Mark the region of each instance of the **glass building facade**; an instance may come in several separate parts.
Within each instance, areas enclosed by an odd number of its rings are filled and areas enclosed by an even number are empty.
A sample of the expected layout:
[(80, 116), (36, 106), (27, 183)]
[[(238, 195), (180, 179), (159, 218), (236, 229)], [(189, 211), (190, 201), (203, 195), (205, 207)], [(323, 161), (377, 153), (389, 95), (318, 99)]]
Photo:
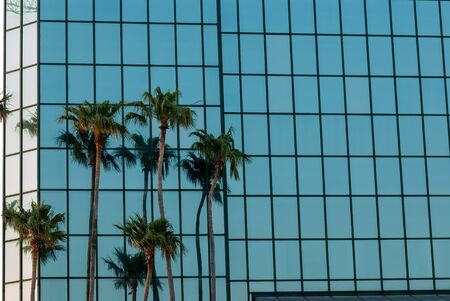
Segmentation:
[[(140, 100), (143, 91), (181, 89), (180, 104), (191, 106), (197, 114), (196, 126), (217, 135), (233, 125), (238, 147), (253, 158), (251, 162), (240, 169), (241, 181), (225, 179), (230, 191), (225, 191), (223, 204), (214, 204), (218, 285), (218, 300), (250, 300), (256, 296), (341, 292), (437, 291), (450, 289), (450, 112), (450, 0), (42, 0), (5, 0), (5, 88), (14, 95), (13, 110), (5, 125), (4, 169), (4, 203), (20, 198), (24, 206), (39, 198), (66, 215), (67, 244), (57, 261), (40, 267), (40, 301), (73, 301), (85, 299), (90, 187), (90, 171), (74, 162), (68, 148), (58, 145), (55, 138), (70, 126), (55, 122), (66, 106), (87, 102)], [(96, 289), (97, 300), (132, 300), (126, 291), (114, 289), (114, 274), (107, 269), (102, 259), (111, 256), (115, 246), (133, 250), (113, 225), (120, 224), (140, 210), (143, 185), (141, 169), (120, 163), (121, 171), (102, 170), (100, 187)], [(198, 275), (195, 245), (195, 221), (202, 191), (187, 181), (184, 172), (174, 163), (164, 183), (166, 213), (189, 251), (173, 264), (177, 300), (198, 300)], [(5, 229), (3, 300), (29, 300), (30, 258), (22, 253), (15, 234)], [(188, 154), (192, 140), (185, 129), (170, 132), (168, 142), (180, 161)], [(208, 300), (208, 254), (206, 211), (203, 207), (200, 234), (203, 265), (203, 299)], [(155, 267), (161, 282), (160, 300), (169, 300), (164, 262), (159, 256)], [(149, 216), (157, 218), (156, 177), (150, 178)], [(147, 127), (129, 126), (130, 132), (153, 138), (160, 132), (155, 122)], [(132, 144), (125, 138), (110, 142), (110, 151)], [(39, 119), (37, 135), (28, 128), (34, 117)]]

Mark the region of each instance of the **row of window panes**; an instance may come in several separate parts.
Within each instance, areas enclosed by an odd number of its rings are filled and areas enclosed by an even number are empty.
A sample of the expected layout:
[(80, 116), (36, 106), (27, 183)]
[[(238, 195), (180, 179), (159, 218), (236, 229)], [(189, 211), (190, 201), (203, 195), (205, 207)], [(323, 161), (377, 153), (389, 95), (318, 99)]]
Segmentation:
[[(308, 280), (327, 279), (327, 255), (326, 248), (328, 248), (329, 279), (353, 279), (355, 274), (357, 279), (406, 278), (406, 265), (408, 265), (409, 277), (414, 278), (433, 278), (432, 267), (432, 258), (430, 241), (406, 240), (407, 256), (405, 252), (405, 240), (381, 241), (381, 257), (379, 253), (379, 242), (375, 241), (354, 241), (355, 254), (353, 254), (353, 246), (352, 241), (302, 241), (300, 246), (298, 241), (266, 241), (230, 242), (230, 276), (232, 280), (247, 280), (246, 269), (246, 257), (241, 255), (248, 251), (248, 264), (249, 280), (269, 280), (275, 278), (279, 280), (298, 279)], [(433, 241), (435, 277), (450, 277), (448, 270), (450, 263), (445, 254), (450, 250), (450, 243), (446, 241)], [(300, 265), (300, 247), (303, 266)], [(381, 261), (382, 275), (380, 271), (380, 259)], [(275, 259), (275, 272), (273, 262)]]
[(20, 28), (10, 31), (6, 32), (6, 64), (5, 68), (7, 72), (13, 70), (20, 68), (21, 60), (21, 43), (23, 43), (22, 62), (22, 66), (24, 67), (36, 64), (37, 62), (37, 23), (22, 27), (23, 33), (22, 42), (20, 34), (21, 30)]
[[(388, 239), (405, 237), (410, 238), (430, 238), (430, 227), (434, 238), (450, 237), (450, 223), (446, 217), (444, 212), (450, 208), (450, 197), (430, 197), (430, 204), (431, 211), (428, 213), (428, 201), (426, 197), (405, 197), (402, 201), (401, 197), (381, 197), (377, 200), (373, 197), (353, 197), (351, 200), (347, 197), (301, 197), (300, 201), (292, 197), (276, 197), (272, 199), (265, 197), (247, 197), (245, 201), (242, 197), (228, 197), (229, 239), (269, 239), (273, 237), (277, 239), (298, 239), (301, 235), (301, 239), (322, 239), (326, 238), (348, 239), (353, 237), (357, 239), (384, 238)], [(402, 218), (404, 210), (405, 220)], [(431, 224), (428, 220), (431, 215)], [(272, 234), (272, 224), (274, 229)]]
[[(367, 33), (374, 34), (415, 35), (416, 29), (415, 14), (417, 14), (417, 26), (419, 35), (441, 35), (441, 16), (442, 18), (442, 30), (444, 35), (450, 35), (450, 3), (442, 0), (439, 5), (438, 1), (418, 0), (419, 1), (399, 0), (371, 0), (364, 1), (356, 0), (241, 0), (237, 1), (222, 1), (222, 31), (237, 32), (239, 23), (239, 32), (267, 32), (286, 33), (290, 31), (298, 33), (340, 34), (342, 25), (342, 34), (362, 34)], [(391, 30), (391, 21), (390, 10), (392, 10), (392, 20), (393, 30)], [(315, 30), (315, 21), (318, 25)], [(366, 28), (366, 19), (367, 15), (367, 31)]]
[[(450, 65), (450, 38), (443, 38), (443, 47), (440, 38), (421, 38), (397, 37), (393, 38), (394, 53), (392, 49), (392, 40), (388, 37), (366, 37), (344, 36), (342, 48), (340, 36), (317, 36), (317, 42), (318, 48), (316, 52), (316, 42), (314, 36), (292, 36), (292, 45), (290, 45), (290, 37), (286, 35), (241, 34), (238, 41), (238, 35), (223, 34), (223, 55), (224, 73), (239, 73), (238, 49), (240, 44), (240, 72), (247, 74), (262, 74), (266, 73), (265, 64), (265, 53), (267, 58), (267, 74), (306, 74), (339, 75), (343, 74), (350, 75), (367, 75), (369, 71), (367, 63), (370, 63), (370, 75), (393, 75), (394, 70), (393, 55), (395, 60), (395, 74), (401, 76), (419, 76), (419, 62), (421, 76), (443, 76), (445, 67), (448, 72)], [(292, 47), (292, 72), (291, 69), (291, 62), (290, 47)], [(319, 69), (315, 66), (318, 59)], [(263, 50), (266, 42), (266, 51)], [(366, 58), (369, 53), (369, 60)], [(445, 59), (445, 66), (442, 60)], [(344, 61), (344, 68), (341, 66)]]
[[(92, 64), (94, 60), (94, 44), (95, 46), (95, 62), (101, 64), (121, 64), (121, 47), (120, 39), (122, 34), (123, 50), (123, 64), (148, 64), (148, 49), (150, 53), (150, 64), (175, 65), (175, 53), (177, 53), (177, 63), (183, 65), (203, 65), (202, 54), (204, 50), (204, 65), (217, 65), (217, 26), (176, 25), (176, 43), (175, 39), (175, 25), (149, 25), (149, 33), (147, 25), (137, 24), (123, 24), (121, 33), (121, 24), (113, 24), (103, 23), (95, 25), (95, 43), (93, 32), (94, 24), (68, 23), (68, 63), (81, 63)], [(41, 22), (41, 53), (40, 57), (42, 63), (61, 63), (65, 62), (66, 51), (65, 46), (65, 23), (55, 23)], [(148, 44), (148, 35), (150, 35), (150, 43)]]
[[(294, 111), (294, 104), (296, 113), (319, 113), (319, 91), (320, 93), (320, 113), (346, 113), (405, 114), (447, 114), (447, 91), (450, 83), (442, 78), (377, 78), (355, 77), (331, 77), (323, 76), (319, 77), (301, 76), (267, 76), (252, 75), (240, 76), (228, 75), (223, 78), (224, 94), (224, 112), (258, 112), (289, 113)], [(421, 105), (421, 99), (423, 103), (423, 111)], [(398, 107), (396, 107), (396, 96)]]
[[(217, 9), (215, 0), (124, 0), (71, 0), (65, 1), (45, 0), (41, 0), (40, 17), (43, 20), (66, 20), (66, 2), (67, 4), (67, 19), (71, 21), (92, 21), (94, 17), (96, 21), (117, 21), (146, 22), (148, 14), (150, 22), (174, 22), (176, 13), (176, 22), (187, 23), (198, 23), (202, 22), (209, 23), (213, 23), (217, 22)], [(95, 18), (93, 13), (95, 8)]]
[[(126, 101), (133, 101), (140, 100), (144, 92), (149, 90), (149, 67), (128, 67), (96, 66), (95, 71), (95, 87), (94, 83), (94, 68), (90, 66), (71, 66), (67, 68), (63, 66), (54, 66), (42, 65), (40, 69), (40, 84), (41, 90), (40, 103), (56, 103), (65, 104), (68, 95), (68, 103), (80, 103), (85, 100), (92, 102), (94, 98), (94, 87), (96, 92), (95, 99), (99, 101), (109, 100), (114, 102), (120, 100), (123, 96)], [(180, 104), (187, 105), (204, 103), (214, 105), (220, 105), (219, 82), (219, 69), (214, 67), (207, 68), (195, 67), (150, 67), (151, 90), (159, 86), (164, 91), (176, 89), (178, 79), (178, 88), (182, 93)], [(123, 78), (123, 92), (120, 84)], [(66, 86), (66, 75), (67, 79), (68, 88)]]

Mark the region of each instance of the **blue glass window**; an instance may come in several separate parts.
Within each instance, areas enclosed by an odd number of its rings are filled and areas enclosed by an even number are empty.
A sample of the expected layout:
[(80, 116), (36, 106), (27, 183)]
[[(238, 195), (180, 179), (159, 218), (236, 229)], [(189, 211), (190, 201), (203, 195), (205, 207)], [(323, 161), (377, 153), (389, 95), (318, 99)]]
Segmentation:
[(297, 127), (297, 138), (298, 148), (299, 154), (306, 155), (320, 155), (320, 125), (319, 116), (302, 115), (298, 115), (296, 119)]
[(65, 1), (55, 0), (41, 0), (39, 4), (40, 4), (40, 16), (41, 20), (64, 20), (65, 18), (65, 6), (66, 2)]
[(420, 95), (419, 84), (418, 79), (414, 78), (396, 78), (397, 86), (398, 108), (398, 113), (403, 114), (401, 113), (412, 114), (417, 114), (421, 113)]
[(399, 160), (396, 158), (376, 158), (377, 178), (377, 183), (378, 193), (386, 195), (400, 194), (401, 192), (400, 174), (399, 167)]
[(245, 138), (244, 142), (245, 148), (246, 153), (253, 155), (268, 154), (268, 140), (267, 121), (267, 117), (262, 115), (244, 115), (244, 131)]
[(372, 279), (376, 279), (380, 277), (379, 252), (379, 246), (377, 241), (373, 240), (367, 241), (355, 241), (355, 256), (356, 276), (357, 278)]
[(120, 19), (121, 0), (95, 0), (95, 19), (99, 21), (119, 21)]
[(293, 62), (294, 74), (317, 74), (316, 59), (316, 54), (315, 41), (314, 37), (306, 36), (293, 36), (292, 40), (293, 56)]
[(266, 36), (267, 58), (267, 65), (268, 73), (273, 74), (290, 74), (291, 72), (290, 59), (291, 61), (290, 52), (290, 44), (288, 36), (280, 35), (270, 35)]
[(120, 64), (120, 48), (120, 26), (117, 24), (107, 24), (97, 23), (95, 28), (96, 32), (96, 63)]
[(403, 241), (397, 240), (386, 240), (381, 242), (381, 255), (382, 261), (383, 277), (388, 278), (402, 278), (406, 277), (406, 261), (405, 246)]
[(243, 112), (267, 112), (266, 94), (265, 83), (265, 78), (261, 76), (242, 76), (242, 86), (243, 108)]
[(273, 202), (274, 214), (274, 236), (277, 238), (298, 238), (298, 206), (296, 198), (274, 198)]
[(420, 158), (402, 158), (402, 168), (403, 182), (404, 194), (426, 194), (425, 168), (424, 163), (424, 159)]
[(247, 218), (248, 234), (249, 238), (270, 238), (272, 234), (271, 225), (271, 200), (268, 198), (248, 198), (246, 203), (247, 205)]
[(269, 171), (268, 169), (269, 165), (268, 158), (262, 158), (258, 157), (257, 159), (256, 157), (252, 159), (252, 164), (246, 166), (246, 171), (254, 176), (250, 177), (245, 177), (245, 184), (247, 189), (247, 193), (252, 194), (268, 194), (270, 185), (269, 180)]
[(94, 99), (94, 92), (93, 69), (91, 66), (69, 66), (68, 73), (68, 101), (71, 103), (80, 103), (86, 100), (87, 101), (92, 102)]
[(239, 11), (240, 31), (245, 32), (262, 32), (263, 28), (262, 5), (262, 0), (239, 0)]
[(96, 70), (96, 100), (101, 101), (108, 100), (112, 102), (117, 102), (122, 100), (121, 85), (115, 84), (121, 82), (121, 71), (120, 67), (102, 67), (98, 66)]
[(141, 99), (144, 91), (149, 91), (148, 82), (148, 68), (144, 67), (124, 67), (124, 97), (126, 101), (136, 101)]
[(443, 67), (442, 57), (442, 53), (441, 51), (442, 47), (440, 39), (432, 38), (419, 38), (420, 65), (421, 69), (421, 74), (425, 76), (442, 76), (443, 72), (442, 65)]
[(450, 3), (446, 2), (442, 2), (441, 5), (441, 11), (442, 27), (443, 29), (442, 34), (447, 35), (449, 35), (450, 33)]
[(348, 116), (348, 124), (349, 146), (349, 153), (352, 155), (372, 155), (372, 134), (371, 121), (370, 117), (362, 116)]
[(173, 22), (174, 20), (174, 0), (149, 0), (149, 11), (150, 21), (153, 22)]
[(174, 27), (171, 25), (150, 25), (150, 43), (151, 47), (150, 56), (150, 60), (151, 64), (158, 64), (175, 65), (175, 50), (174, 31)]
[(68, 63), (93, 63), (93, 29), (91, 24), (73, 23), (69, 23), (68, 28)]
[(400, 137), (401, 149), (402, 154), (407, 155), (423, 155), (423, 143), (422, 122), (420, 117), (410, 116), (399, 116)]
[(236, 32), (237, 30), (237, 1), (227, 1), (221, 0), (221, 13), (220, 11), (221, 17), (221, 26), (222, 32)]
[(450, 199), (447, 197), (431, 197), (430, 199), (431, 213), (432, 233), (434, 237), (446, 237), (450, 236), (450, 220), (448, 217), (447, 213), (450, 208)]
[(320, 95), (321, 111), (324, 113), (344, 113), (344, 100), (343, 83), (342, 78), (334, 77), (320, 77)]
[(418, 35), (440, 35), (440, 25), (439, 6), (438, 2), (432, 1), (417, 1), (416, 4), (417, 19), (418, 27)]
[(147, 19), (147, 1), (145, 0), (122, 0), (122, 16), (124, 21), (146, 21)]
[(429, 231), (428, 208), (427, 199), (423, 197), (406, 197), (405, 200), (405, 211), (406, 233), (407, 237), (411, 238), (412, 237), (429, 237)]
[(443, 117), (435, 116), (425, 116), (425, 136), (427, 155), (448, 155), (449, 151), (448, 126), (447, 122), (447, 118)]
[(301, 198), (300, 203), (300, 218), (302, 233), (301, 231), (302, 238), (323, 238), (325, 234), (324, 208), (324, 203), (322, 198)]
[(123, 24), (123, 59), (125, 64), (148, 64), (148, 57), (147, 26), (140, 24)]
[[(323, 194), (323, 187), (322, 180), (323, 182), (322, 173), (322, 163), (320, 158), (300, 158), (299, 161), (299, 182), (300, 194), (305, 195), (318, 195)], [(301, 229), (303, 233), (306, 229)]]
[(270, 115), (270, 127), (271, 147), (271, 151), (273, 155), (287, 155), (295, 153), (294, 142), (295, 139), (293, 130), (294, 124), (292, 116)]
[(276, 241), (275, 244), (276, 266), (276, 272), (277, 278), (282, 279), (300, 279), (300, 255), (297, 256), (293, 255), (299, 253), (299, 241)]
[(441, 158), (427, 158), (428, 168), (428, 178), (430, 194), (450, 194), (450, 189), (448, 185), (448, 181), (450, 180), (450, 164), (449, 160)]
[(390, 38), (380, 37), (370, 37), (369, 40), (370, 66), (371, 70), (371, 74), (376, 75), (393, 75), (393, 70), (391, 40)]
[(367, 16), (368, 28), (368, 34), (390, 34), (390, 13), (389, 15), (390, 7), (390, 0), (367, 0), (366, 3)]
[(347, 77), (345, 80), (346, 87), (346, 91), (347, 113), (369, 113), (371, 109), (370, 108), (370, 103), (369, 88), (368, 79), (364, 78), (359, 78)]
[(92, 20), (93, 12), (93, 0), (67, 0), (68, 4), (67, 3), (68, 9), (68, 19), (71, 20), (88, 20), (86, 21)]
[(408, 260), (409, 276), (413, 278), (417, 278), (421, 277), (423, 278), (428, 277), (432, 277), (431, 251), (430, 241), (412, 240), (408, 240), (407, 244), (408, 250)]
[(397, 130), (397, 125), (395, 117), (385, 116), (374, 116), (374, 124), (375, 146), (375, 151), (377, 155), (398, 155)]
[(291, 7), (290, 11), (291, 15), (291, 28), (292, 32), (297, 33), (314, 33), (314, 13), (313, 0), (291, 0), (290, 3)]
[(428, 78), (424, 78), (422, 81), (423, 109), (423, 113), (428, 114), (446, 114), (445, 85), (444, 81), (441, 79)]
[(416, 38), (394, 38), (395, 60), (396, 71), (397, 75), (418, 75), (417, 55), (416, 42)]
[(317, 78), (313, 77), (294, 77), (294, 84), (295, 102), (296, 112), (314, 113), (318, 113), (319, 102), (318, 97)]
[(436, 277), (449, 277), (450, 273), (449, 272), (450, 263), (449, 258), (447, 255), (450, 251), (450, 241), (448, 240), (435, 240), (434, 239), (433, 244), (434, 267)]
[(386, 198), (382, 197), (384, 198), (379, 198), (378, 204), (379, 208), (380, 232), (380, 236), (384, 238), (394, 238), (403, 237), (403, 231), (404, 233), (403, 225), (402, 202), (400, 198)]
[(282, 195), (293, 195), (297, 193), (296, 186), (296, 173), (295, 158), (290, 158), (272, 157), (272, 180), (273, 194)]
[(414, 6), (414, 2), (407, 0), (396, 0), (392, 2), (392, 15), (393, 29), (393, 33), (397, 35), (415, 35), (415, 29)]
[(353, 197), (352, 202), (352, 207), (353, 211), (352, 214), (353, 220), (354, 234), (355, 238), (372, 238), (377, 237), (378, 230), (377, 229), (377, 205), (374, 198), (366, 197)]
[(318, 39), (319, 68), (319, 70), (321, 75), (338, 75), (342, 74), (342, 69), (341, 46), (341, 42), (339, 37), (323, 36), (319, 36)]
[(177, 45), (178, 63), (182, 65), (202, 65), (202, 47), (201, 28), (197, 26), (182, 25), (184, 26), (177, 26)]
[(288, 32), (289, 28), (288, 23), (289, 19), (288, 12), (288, 0), (265, 0), (265, 14), (266, 32)]
[(364, 195), (375, 194), (374, 180), (373, 159), (369, 158), (350, 158), (350, 165), (352, 189), (352, 193), (357, 194)]
[(204, 103), (203, 87), (202, 72), (202, 68), (192, 67), (178, 68), (178, 80), (179, 88), (182, 93), (180, 100), (180, 104), (188, 105), (193, 104), (200, 104)]
[(201, 21), (201, 13), (200, 4), (201, 0), (176, 0), (176, 14), (177, 22), (196, 23), (202, 22)]
[(46, 189), (58, 189), (65, 188), (67, 184), (66, 181), (66, 150), (40, 150), (40, 158), (41, 162), (47, 162), (40, 167), (40, 182), (41, 188)]
[(361, 34), (365, 33), (364, 7), (364, 3), (362, 1), (354, 0), (341, 0), (342, 15), (342, 19), (343, 33), (346, 34)]
[(40, 25), (40, 58), (42, 63), (65, 63), (65, 23), (50, 23), (42, 22)]
[(224, 102), (224, 108), (225, 112), (234, 112), (241, 111), (240, 107), (241, 103), (240, 96), (240, 86), (239, 77), (235, 76), (223, 76)]
[(353, 252), (352, 245), (351, 241), (331, 241), (328, 243), (329, 253), (330, 279), (339, 279), (352, 278), (354, 274), (353, 273)]
[(345, 155), (347, 152), (346, 141), (345, 118), (342, 116), (323, 116), (322, 119), (323, 148), (325, 155)]
[(64, 112), (64, 108), (60, 106), (40, 105), (40, 116), (43, 120), (47, 120), (52, 121), (52, 123), (48, 122), (49, 123), (41, 123), (40, 128), (41, 133), (39, 137), (40, 141), (40, 147), (58, 147), (57, 142), (55, 138), (65, 129), (65, 123), (56, 123), (57, 118), (61, 116)]
[(66, 71), (64, 66), (48, 66), (42, 65), (40, 68), (40, 99), (42, 103), (65, 103), (66, 99)]
[(326, 209), (328, 237), (331, 238), (347, 238), (351, 237), (351, 232), (350, 203), (348, 198), (328, 197), (330, 198), (326, 198)]
[(394, 85), (394, 80), (391, 78), (371, 78), (372, 106), (373, 113), (377, 114), (378, 113), (391, 113), (391, 114), (396, 112), (396, 107)]
[(204, 46), (204, 64), (207, 65), (218, 65), (218, 46), (217, 27), (215, 26), (204, 26), (203, 30)]
[[(272, 249), (272, 242), (268, 241), (251, 241), (248, 243), (249, 263), (249, 275), (250, 279), (273, 279), (273, 263), (272, 263), (274, 259)], [(266, 264), (261, 265), (260, 262), (265, 262)]]
[(326, 250), (324, 241), (302, 241), (303, 277), (306, 279), (327, 279), (327, 261)]
[(345, 71), (346, 75), (362, 75), (367, 74), (367, 57), (366, 42), (365, 38), (357, 37), (344, 37), (343, 43), (345, 66)]
[(264, 54), (264, 40), (262, 35), (240, 35), (241, 47), (241, 67), (242, 73), (265, 73)]
[(238, 48), (237, 35), (223, 34), (222, 37), (222, 57), (223, 69), (224, 73), (238, 73), (239, 69), (239, 53)]
[(348, 173), (348, 164), (346, 158), (325, 158), (324, 162), (325, 166), (325, 176), (326, 194), (349, 194)]
[(335, 34), (340, 32), (339, 2), (336, 0), (316, 0), (316, 6), (317, 28), (317, 33)]
[[(274, 76), (268, 78), (269, 108), (269, 112), (293, 112), (292, 107), (293, 103), (292, 98), (292, 91), (291, 78), (289, 77)], [(257, 88), (261, 89), (262, 85)]]

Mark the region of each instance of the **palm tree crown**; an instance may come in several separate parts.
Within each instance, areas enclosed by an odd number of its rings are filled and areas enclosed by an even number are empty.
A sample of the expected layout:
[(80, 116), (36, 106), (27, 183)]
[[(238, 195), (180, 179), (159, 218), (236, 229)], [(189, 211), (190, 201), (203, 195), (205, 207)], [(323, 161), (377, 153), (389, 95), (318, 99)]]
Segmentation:
[(4, 120), (6, 120), (8, 114), (10, 113), (9, 108), (9, 104), (11, 100), (12, 96), (12, 94), (3, 92), (3, 96), (0, 100), (0, 122)]
[(128, 254), (121, 248), (115, 248), (114, 254), (116, 261), (110, 258), (104, 259), (108, 269), (113, 271), (117, 278), (114, 282), (117, 289), (124, 288), (122, 289), (128, 288), (132, 289), (134, 285), (135, 286), (144, 284), (144, 280), (147, 267), (146, 266), (146, 259), (145, 255), (141, 251), (133, 255)]
[(223, 167), (228, 161), (230, 165), (230, 176), (235, 179), (239, 180), (239, 174), (238, 167), (246, 162), (250, 161), (250, 159), (246, 154), (235, 148), (235, 145), (233, 135), (233, 128), (230, 127), (228, 131), (224, 134), (222, 134), (217, 137), (202, 130), (198, 130), (190, 134), (198, 138), (198, 140), (192, 144), (192, 148), (200, 153), (209, 161), (213, 162), (221, 167)]

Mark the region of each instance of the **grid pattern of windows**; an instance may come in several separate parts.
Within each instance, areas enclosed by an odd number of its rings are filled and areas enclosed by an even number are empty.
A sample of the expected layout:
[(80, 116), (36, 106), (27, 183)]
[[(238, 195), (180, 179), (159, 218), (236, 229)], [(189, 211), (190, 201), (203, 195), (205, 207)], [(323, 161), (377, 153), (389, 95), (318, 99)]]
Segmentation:
[[(450, 154), (449, 139), (450, 1), (444, 0), (40, 0), (38, 19), (29, 9), (29, 0), (16, 11), (6, 13), (6, 88), (16, 96), (13, 111), (6, 124), (6, 203), (22, 195), (24, 203), (36, 198), (36, 192), (57, 211), (67, 213), (66, 231), (69, 235), (65, 251), (60, 253), (57, 261), (40, 267), (40, 300), (78, 300), (86, 295), (90, 171), (73, 161), (69, 149), (59, 146), (55, 138), (69, 126), (55, 122), (65, 106), (88, 102), (140, 100), (143, 91), (181, 89), (180, 103), (192, 107), (197, 115), (196, 127), (217, 134), (233, 125), (237, 144), (253, 161), (240, 169), (241, 181), (225, 179), (228, 186), (223, 205), (214, 204), (218, 300), (250, 300), (252, 293), (271, 292), (379, 291), (400, 290), (441, 290), (450, 286), (450, 220)], [(139, 211), (145, 181), (140, 166), (128, 167), (122, 159), (118, 159), (122, 171), (102, 170), (100, 186), (96, 288), (97, 300), (131, 300), (127, 292), (114, 290), (114, 274), (107, 269), (102, 259), (111, 256), (115, 246), (134, 252), (113, 224), (120, 224)], [(200, 234), (203, 274), (199, 277), (195, 241), (196, 214), (201, 198), (201, 190), (190, 183), (176, 163), (163, 183), (166, 213), (189, 251), (174, 262), (176, 300), (198, 300), (198, 278), (203, 279), (203, 300), (208, 300), (208, 250), (205, 207), (201, 212)], [(8, 273), (5, 286), (6, 300), (27, 300), (27, 257), (20, 256), (14, 235), (8, 232), (4, 243)], [(185, 157), (192, 142), (186, 130), (178, 129), (168, 134), (167, 142), (180, 160)], [(39, 139), (29, 137), (15, 126), (38, 111), (40, 120)], [(157, 219), (156, 176), (150, 177), (148, 216)], [(165, 263), (157, 257), (156, 270), (164, 289), (159, 292), (160, 301), (168, 299)], [(156, 138), (160, 130), (154, 122), (147, 127), (129, 126), (130, 132)], [(110, 140), (108, 152), (133, 145), (126, 139)]]

